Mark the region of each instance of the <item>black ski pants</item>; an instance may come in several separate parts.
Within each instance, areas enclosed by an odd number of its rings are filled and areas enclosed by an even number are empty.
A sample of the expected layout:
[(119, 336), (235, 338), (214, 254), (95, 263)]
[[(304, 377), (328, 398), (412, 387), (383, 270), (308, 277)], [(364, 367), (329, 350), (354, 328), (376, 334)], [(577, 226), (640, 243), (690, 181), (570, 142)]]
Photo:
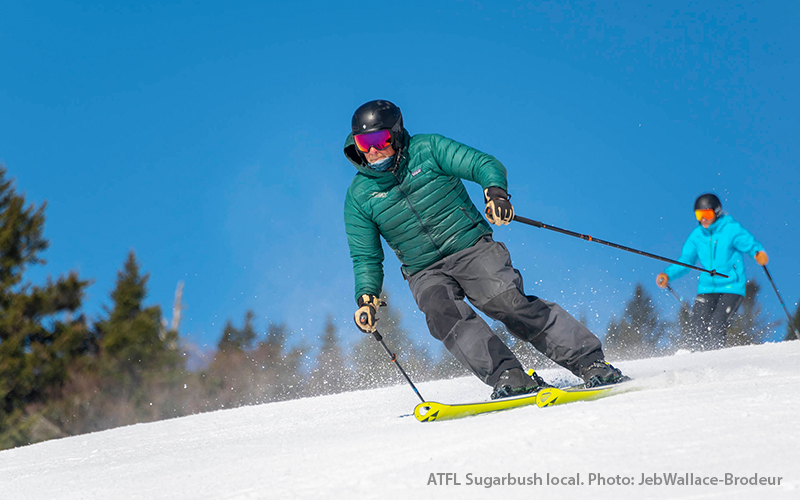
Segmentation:
[(510, 368), (521, 367), (520, 362), (489, 326), (464, 299), (489, 317), (505, 324), (509, 332), (517, 338), (528, 342), (555, 362), (580, 376), (584, 368), (593, 362), (604, 357), (599, 339), (584, 326), (558, 305), (524, 293), (522, 276), (512, 265), (509, 253), (503, 244), (486, 235), (473, 246), (449, 256), (408, 278), (409, 286), (418, 305), (423, 313), (432, 336), (443, 342), (448, 351), (485, 383), (494, 385), (502, 372)]
[(693, 338), (696, 343), (695, 348), (701, 350), (719, 349), (725, 347), (727, 340), (727, 329), (733, 316), (745, 297), (737, 294), (715, 293), (697, 295), (692, 309), (691, 320)]

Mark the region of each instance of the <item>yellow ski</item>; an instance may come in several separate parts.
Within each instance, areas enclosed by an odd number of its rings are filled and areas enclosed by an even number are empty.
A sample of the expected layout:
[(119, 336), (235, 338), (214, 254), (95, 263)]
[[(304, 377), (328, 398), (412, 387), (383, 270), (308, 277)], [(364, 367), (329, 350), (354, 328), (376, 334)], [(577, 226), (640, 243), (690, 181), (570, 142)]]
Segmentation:
[(461, 404), (455, 404), (451, 405), (434, 402), (426, 402), (418, 404), (414, 411), (415, 417), (421, 422), (428, 422), (438, 420), (446, 420), (460, 418), (483, 413), (499, 411), (536, 404), (536, 394), (528, 394), (520, 396), (489, 401)]
[(578, 386), (563, 389), (555, 388), (545, 388), (537, 393), (489, 401), (451, 405), (434, 402), (425, 402), (417, 405), (414, 412), (415, 417), (421, 422), (456, 419), (479, 414), (506, 410), (535, 404), (539, 407), (545, 407), (570, 403), (578, 401), (590, 401), (637, 389), (632, 385), (623, 383), (614, 385), (588, 389)]
[(586, 389), (586, 388), (571, 389), (547, 388), (540, 391), (536, 394), (536, 404), (540, 407), (545, 407), (569, 403), (579, 401), (589, 401), (598, 399), (622, 392), (625, 392), (625, 386), (614, 385), (603, 387)]

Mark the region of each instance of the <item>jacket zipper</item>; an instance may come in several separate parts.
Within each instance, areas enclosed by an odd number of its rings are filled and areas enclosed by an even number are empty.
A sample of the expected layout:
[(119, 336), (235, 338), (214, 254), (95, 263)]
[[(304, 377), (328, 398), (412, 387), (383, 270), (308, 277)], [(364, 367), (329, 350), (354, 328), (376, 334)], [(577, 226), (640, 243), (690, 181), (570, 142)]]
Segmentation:
[(415, 216), (418, 222), (423, 233), (427, 236), (440, 258), (440, 259), (445, 257), (441, 252), (430, 233), (425, 226), (419, 214), (414, 207), (406, 193), (403, 191), (401, 180), (395, 170), (392, 173), (398, 183), (398, 189), (401, 194), (407, 203), (412, 212)]
[[(710, 258), (711, 270), (714, 270), (714, 260), (716, 249), (716, 243), (713, 239), (713, 235), (709, 237), (710, 247)], [(711, 276), (712, 285), (715, 289), (716, 285), (715, 280), (715, 275)]]

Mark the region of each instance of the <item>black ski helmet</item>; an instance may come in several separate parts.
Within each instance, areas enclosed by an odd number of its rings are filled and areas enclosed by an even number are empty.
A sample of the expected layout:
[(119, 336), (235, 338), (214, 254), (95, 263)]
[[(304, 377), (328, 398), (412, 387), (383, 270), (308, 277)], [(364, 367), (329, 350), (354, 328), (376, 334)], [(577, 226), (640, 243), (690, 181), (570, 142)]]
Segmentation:
[(707, 193), (698, 197), (695, 202), (694, 207), (695, 211), (699, 210), (703, 210), (710, 209), (714, 210), (715, 216), (717, 219), (721, 215), (722, 207), (721, 203), (718, 197), (711, 193)]
[(361, 105), (354, 113), (351, 122), (351, 127), (353, 135), (367, 133), (382, 130), (390, 130), (392, 133), (392, 147), (398, 152), (403, 145), (403, 120), (400, 108), (391, 102), (386, 100), (374, 100)]

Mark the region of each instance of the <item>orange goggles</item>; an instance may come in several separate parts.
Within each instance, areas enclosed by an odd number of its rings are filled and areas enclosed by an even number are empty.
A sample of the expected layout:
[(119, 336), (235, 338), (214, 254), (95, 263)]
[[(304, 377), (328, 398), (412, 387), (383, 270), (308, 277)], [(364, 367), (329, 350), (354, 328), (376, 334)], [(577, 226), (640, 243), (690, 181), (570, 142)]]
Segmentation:
[(705, 209), (701, 210), (695, 210), (695, 214), (697, 221), (701, 221), (703, 219), (710, 221), (714, 220), (716, 215), (713, 209)]

